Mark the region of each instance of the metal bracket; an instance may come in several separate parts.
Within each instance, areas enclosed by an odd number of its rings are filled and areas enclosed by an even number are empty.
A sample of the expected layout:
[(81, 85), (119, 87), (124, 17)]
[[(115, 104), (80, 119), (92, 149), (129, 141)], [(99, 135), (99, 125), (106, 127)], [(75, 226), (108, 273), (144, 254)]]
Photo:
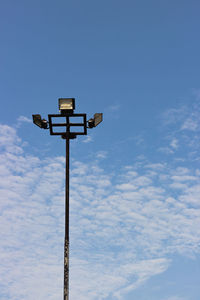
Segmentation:
[[(86, 114), (79, 114), (65, 115), (65, 116), (61, 114), (49, 114), (48, 117), (49, 122), (50, 135), (61, 135), (63, 139), (72, 139), (76, 138), (77, 135), (87, 135), (87, 123)], [(54, 122), (53, 122), (52, 118), (65, 118), (66, 121), (64, 123)], [(80, 123), (76, 123), (72, 122), (72, 120), (74, 117), (78, 117), (82, 118), (83, 121)], [(73, 131), (73, 128), (78, 128), (76, 127), (82, 128), (82, 131)], [(58, 128), (63, 127), (64, 131), (55, 131), (55, 128)]]

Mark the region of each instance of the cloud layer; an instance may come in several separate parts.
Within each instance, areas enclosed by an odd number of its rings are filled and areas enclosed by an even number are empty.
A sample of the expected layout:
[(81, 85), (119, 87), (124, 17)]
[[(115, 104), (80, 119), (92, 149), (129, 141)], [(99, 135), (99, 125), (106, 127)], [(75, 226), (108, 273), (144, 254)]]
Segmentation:
[[(151, 162), (146, 159), (132, 165), (120, 166), (117, 174), (101, 168), (100, 160), (107, 158), (101, 155), (96, 161), (88, 162), (72, 160), (71, 173), (70, 214), (70, 234), (71, 238), (70, 253), (70, 291), (71, 299), (89, 300), (98, 299), (123, 299), (125, 294), (137, 288), (148, 279), (165, 271), (171, 263), (174, 253), (194, 258), (200, 251), (200, 171), (197, 167), (189, 168), (185, 162), (175, 165), (165, 162)], [(26, 152), (23, 148), (23, 141), (19, 138), (15, 129), (6, 125), (0, 125), (0, 143), (1, 147), (0, 164), (0, 187), (1, 191), (0, 210), (1, 225), (0, 268), (0, 276), (2, 280), (0, 286), (1, 299), (21, 300), (26, 299), (32, 300), (45, 298), (57, 300), (62, 298), (63, 284), (64, 193), (64, 157), (47, 158), (43, 160), (36, 156)], [(176, 141), (172, 146), (176, 148)]]

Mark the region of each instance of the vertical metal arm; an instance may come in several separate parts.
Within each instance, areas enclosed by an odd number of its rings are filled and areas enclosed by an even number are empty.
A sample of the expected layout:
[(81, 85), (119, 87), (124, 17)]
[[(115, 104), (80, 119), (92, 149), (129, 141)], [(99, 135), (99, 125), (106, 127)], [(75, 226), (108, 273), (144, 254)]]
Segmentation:
[(70, 136), (66, 137), (66, 177), (65, 196), (65, 236), (64, 255), (64, 300), (69, 300), (69, 137)]

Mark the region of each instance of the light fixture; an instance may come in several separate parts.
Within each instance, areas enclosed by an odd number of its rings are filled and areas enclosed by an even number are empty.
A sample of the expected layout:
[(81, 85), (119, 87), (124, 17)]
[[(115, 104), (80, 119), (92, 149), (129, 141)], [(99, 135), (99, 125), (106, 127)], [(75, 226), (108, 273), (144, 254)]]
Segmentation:
[(62, 98), (58, 99), (59, 101), (59, 109), (61, 113), (62, 114), (67, 115), (65, 114), (69, 115), (67, 114), (72, 114), (74, 109), (75, 109), (75, 98)]
[(93, 118), (89, 119), (88, 122), (88, 127), (91, 128), (95, 127), (102, 122), (103, 118), (103, 113), (95, 113)]
[(95, 113), (94, 116), (94, 127), (95, 127), (103, 121), (103, 113)]
[(33, 123), (39, 127), (45, 129), (49, 128), (48, 127), (48, 122), (44, 119), (41, 118), (41, 115), (37, 114), (33, 115), (32, 114), (33, 119)]

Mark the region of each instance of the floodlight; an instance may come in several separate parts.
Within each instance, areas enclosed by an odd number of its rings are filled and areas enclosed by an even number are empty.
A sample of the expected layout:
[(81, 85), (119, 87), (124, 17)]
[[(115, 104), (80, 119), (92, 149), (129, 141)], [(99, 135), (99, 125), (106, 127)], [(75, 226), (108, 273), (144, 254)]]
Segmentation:
[(103, 113), (95, 113), (94, 116), (94, 127), (95, 127), (103, 121)]
[(45, 129), (47, 129), (48, 125), (48, 122), (44, 119), (41, 118), (41, 115), (37, 114), (33, 115), (32, 114), (33, 119), (33, 123), (39, 127)]
[(69, 114), (73, 113), (73, 111), (75, 108), (75, 99), (73, 98), (62, 98), (58, 99), (59, 101), (59, 109), (62, 115), (63, 114)]
[(89, 119), (88, 122), (88, 127), (91, 128), (95, 127), (102, 122), (103, 118), (103, 113), (95, 113), (93, 118)]

